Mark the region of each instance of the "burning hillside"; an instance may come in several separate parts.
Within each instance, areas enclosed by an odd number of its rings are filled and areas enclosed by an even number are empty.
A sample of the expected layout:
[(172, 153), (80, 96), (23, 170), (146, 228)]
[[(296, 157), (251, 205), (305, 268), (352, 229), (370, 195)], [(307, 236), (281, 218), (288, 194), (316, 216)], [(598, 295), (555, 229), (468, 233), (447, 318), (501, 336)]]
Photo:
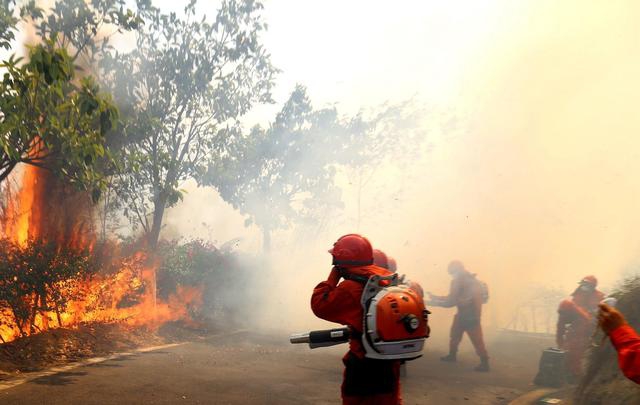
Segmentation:
[(24, 167), (19, 188), (6, 193), (5, 211), (0, 221), (0, 339), (4, 342), (57, 327), (74, 327), (86, 322), (121, 322), (131, 325), (155, 328), (167, 321), (189, 320), (191, 311), (202, 303), (202, 287), (178, 286), (164, 299), (158, 299), (156, 292), (156, 271), (160, 263), (143, 249), (129, 251), (109, 242), (98, 242), (93, 227), (92, 205), (89, 197), (66, 186), (49, 172), (33, 166)]

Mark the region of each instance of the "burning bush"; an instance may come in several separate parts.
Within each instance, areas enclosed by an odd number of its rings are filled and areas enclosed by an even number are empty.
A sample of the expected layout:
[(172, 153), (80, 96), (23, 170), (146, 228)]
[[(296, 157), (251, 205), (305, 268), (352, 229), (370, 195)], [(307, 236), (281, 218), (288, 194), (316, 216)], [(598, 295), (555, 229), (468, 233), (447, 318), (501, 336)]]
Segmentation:
[[(625, 378), (619, 369), (616, 351), (608, 341), (603, 344), (594, 348), (589, 355), (587, 371), (576, 393), (576, 401), (580, 404), (623, 404), (640, 403), (640, 387)], [(636, 330), (640, 330), (640, 277), (635, 277), (625, 281), (614, 295), (618, 300), (617, 306), (623, 313), (629, 322)]]
[[(92, 249), (63, 248), (56, 244), (33, 240), (19, 244), (6, 239), (0, 239), (0, 339), (6, 342), (20, 336), (30, 335), (54, 327), (73, 327), (86, 322), (118, 323), (155, 328), (168, 321), (190, 320), (194, 310), (202, 303), (202, 287), (195, 285), (184, 285), (176, 283), (171, 291), (167, 291), (162, 299), (157, 298), (156, 287), (156, 263), (145, 252), (120, 257), (118, 250), (112, 244)], [(111, 257), (107, 258), (105, 252), (111, 252)]]
[(54, 313), (59, 327), (63, 324), (61, 316), (70, 300), (78, 299), (78, 283), (96, 271), (96, 265), (91, 261), (88, 250), (62, 249), (53, 244), (41, 241), (32, 241), (23, 246), (3, 238), (0, 242), (0, 312), (12, 315), (0, 317), (0, 340), (5, 335), (11, 335), (7, 329), (22, 336), (48, 328), (49, 318), (48, 313)]

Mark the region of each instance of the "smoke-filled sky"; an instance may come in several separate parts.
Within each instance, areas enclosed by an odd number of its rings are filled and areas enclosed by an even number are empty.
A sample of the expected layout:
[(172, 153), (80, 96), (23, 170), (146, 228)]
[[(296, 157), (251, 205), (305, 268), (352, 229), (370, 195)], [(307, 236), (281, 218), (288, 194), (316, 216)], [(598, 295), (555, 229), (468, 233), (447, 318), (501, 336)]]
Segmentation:
[[(640, 149), (638, 107), (640, 60), (640, 6), (637, 2), (531, 1), (407, 2), (267, 1), (265, 15), (271, 26), (265, 40), (281, 73), (275, 99), (281, 103), (297, 81), (306, 85), (316, 106), (335, 102), (342, 111), (350, 112), (388, 100), (397, 101), (414, 96), (436, 109), (452, 111), (458, 118), (457, 130), (428, 133), (429, 152), (404, 171), (382, 169), (362, 208), (366, 214), (360, 229), (354, 229), (355, 196), (346, 188), (346, 222), (320, 236), (317, 242), (292, 254), (286, 237), (276, 249), (295, 256), (286, 275), (291, 289), (307, 292), (329, 271), (329, 259), (323, 249), (341, 234), (358, 230), (399, 260), (400, 269), (420, 281), (427, 290), (446, 291), (449, 280), (444, 270), (448, 261), (458, 257), (492, 285), (493, 320), (501, 327), (509, 318), (514, 303), (536, 285), (557, 286), (568, 294), (583, 275), (596, 274), (607, 290), (640, 261), (640, 210)], [(224, 239), (237, 236), (242, 222), (238, 216), (224, 215), (224, 225), (214, 231)], [(193, 192), (179, 213), (183, 214), (214, 200), (214, 192)], [(308, 320), (307, 294), (301, 294), (294, 304)], [(251, 116), (256, 120), (268, 120), (279, 105)], [(217, 212), (228, 212), (229, 208), (211, 208), (211, 221), (221, 221)], [(259, 234), (245, 229), (249, 239), (259, 246)]]
[[(402, 171), (381, 167), (363, 204), (364, 214), (360, 229), (355, 229), (355, 197), (344, 178), (346, 209), (341, 223), (318, 236), (318, 240), (290, 249), (291, 235), (276, 236), (274, 250), (291, 256), (286, 274), (295, 290), (308, 291), (330, 270), (326, 249), (342, 233), (360, 231), (399, 260), (400, 269), (422, 282), (426, 290), (445, 291), (449, 280), (444, 270), (448, 260), (459, 258), (491, 284), (494, 303), (507, 304), (533, 284), (556, 285), (569, 293), (581, 276), (594, 273), (608, 288), (639, 261), (640, 239), (636, 232), (640, 223), (640, 150), (638, 109), (640, 89), (640, 3), (633, 1), (601, 2), (536, 0), (526, 1), (320, 1), (266, 0), (264, 16), (270, 27), (263, 40), (280, 72), (275, 93), (276, 105), (260, 108), (246, 118), (247, 125), (269, 122), (297, 83), (305, 84), (316, 107), (336, 104), (340, 111), (348, 114), (389, 101), (397, 102), (414, 97), (436, 111), (449, 111), (457, 117), (457, 128), (426, 134), (430, 151)], [(214, 191), (191, 188), (183, 204), (168, 211), (166, 235), (185, 232), (222, 241), (243, 235), (249, 248), (260, 248), (260, 234), (254, 229), (244, 229), (242, 218), (219, 199)], [(165, 10), (181, 10), (186, 2), (157, 1)], [(201, 9), (213, 17), (219, 2), (201, 1)], [(294, 303), (307, 312), (307, 293)], [(439, 114), (425, 115), (424, 121), (438, 120)]]
[[(409, 2), (267, 1), (264, 16), (271, 26), (264, 39), (276, 65), (282, 69), (276, 94), (277, 101), (282, 103), (297, 81), (306, 85), (316, 106), (335, 102), (342, 111), (349, 112), (389, 100), (396, 101), (414, 96), (438, 108), (451, 108), (465, 125), (454, 134), (430, 134), (431, 152), (413, 167), (400, 201), (383, 196), (395, 209), (392, 214), (365, 220), (361, 230), (412, 268), (442, 268), (451, 257), (459, 257), (480, 273), (491, 272), (494, 278), (561, 284), (568, 289), (582, 274), (595, 273), (607, 284), (614, 282), (623, 268), (636, 260), (639, 245), (636, 230), (640, 215), (637, 210), (640, 168), (637, 113), (640, 64), (638, 16), (640, 6), (634, 1), (621, 2), (539, 1)], [(380, 173), (379, 184), (397, 184), (399, 172)], [(255, 120), (268, 120), (279, 105), (263, 115), (254, 114)]]

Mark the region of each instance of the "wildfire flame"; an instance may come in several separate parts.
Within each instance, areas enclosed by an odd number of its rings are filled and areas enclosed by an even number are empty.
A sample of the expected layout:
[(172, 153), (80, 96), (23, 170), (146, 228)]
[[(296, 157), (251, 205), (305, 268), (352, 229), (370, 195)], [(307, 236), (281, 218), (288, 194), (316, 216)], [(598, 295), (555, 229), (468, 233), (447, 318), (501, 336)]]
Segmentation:
[[(106, 274), (99, 273), (84, 277), (73, 283), (61, 283), (54, 287), (73, 297), (65, 306), (54, 311), (40, 311), (35, 315), (29, 328), (21, 328), (10, 310), (0, 304), (0, 339), (5, 342), (13, 340), (22, 335), (34, 333), (57, 327), (73, 327), (85, 322), (121, 322), (129, 325), (156, 328), (167, 321), (190, 320), (190, 311), (202, 304), (202, 287), (180, 287), (165, 300), (158, 299), (156, 292), (156, 270), (158, 266), (147, 253), (140, 251), (126, 257), (112, 259), (118, 266), (117, 271)], [(0, 236), (22, 248), (37, 240), (53, 242), (62, 249), (82, 249), (92, 252), (96, 242), (90, 203), (82, 193), (69, 192), (60, 181), (44, 170), (33, 166), (26, 166), (23, 171), (20, 188), (7, 202), (4, 216), (0, 221)], [(34, 296), (22, 298), (37, 304), (42, 304), (43, 297)]]

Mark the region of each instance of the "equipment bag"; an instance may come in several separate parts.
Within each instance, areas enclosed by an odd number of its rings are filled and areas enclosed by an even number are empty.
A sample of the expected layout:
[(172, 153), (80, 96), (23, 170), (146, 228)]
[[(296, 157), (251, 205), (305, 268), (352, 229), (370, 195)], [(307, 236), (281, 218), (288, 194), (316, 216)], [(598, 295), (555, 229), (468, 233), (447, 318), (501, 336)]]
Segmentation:
[(425, 340), (429, 335), (428, 314), (430, 313), (425, 307), (423, 299), (412, 289), (406, 285), (399, 283), (398, 274), (387, 276), (371, 276), (364, 286), (361, 301), (363, 308), (363, 328), (362, 341), (366, 357), (373, 359), (396, 360), (411, 360), (421, 356)]
[(480, 294), (482, 299), (482, 303), (484, 304), (488, 303), (489, 297), (489, 289), (487, 283), (483, 281), (479, 280), (477, 280), (479, 287)]
[(541, 356), (539, 366), (539, 370), (534, 380), (534, 384), (539, 386), (556, 387), (560, 387), (566, 382), (565, 361), (566, 352), (563, 350), (555, 348), (549, 348), (544, 350)]

